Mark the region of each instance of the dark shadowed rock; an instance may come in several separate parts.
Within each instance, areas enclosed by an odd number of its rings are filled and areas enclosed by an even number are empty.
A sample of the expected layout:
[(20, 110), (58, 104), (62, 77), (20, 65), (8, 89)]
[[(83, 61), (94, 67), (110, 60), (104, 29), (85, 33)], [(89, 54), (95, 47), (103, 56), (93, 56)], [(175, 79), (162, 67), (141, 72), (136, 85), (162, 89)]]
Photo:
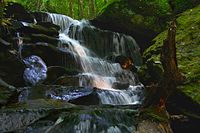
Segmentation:
[(48, 66), (47, 75), (47, 79), (45, 80), (45, 84), (51, 84), (55, 83), (56, 79), (57, 81), (59, 77), (66, 75), (73, 76), (71, 75), (76, 75), (80, 72), (78, 70), (72, 69), (68, 69), (64, 67), (58, 66), (50, 66), (49, 68)]
[(53, 37), (43, 34), (32, 34), (30, 35), (31, 41), (29, 42), (33, 43), (42, 42), (46, 43), (57, 44), (59, 42), (58, 38)]
[(56, 85), (73, 86), (79, 86), (79, 77), (77, 76), (62, 76), (58, 78), (55, 82)]
[[(14, 99), (14, 97), (12, 97), (16, 92), (13, 90), (15, 89), (12, 85), (12, 89), (10, 85), (9, 87), (11, 88), (5, 87), (4, 88), (0, 82), (0, 107), (8, 103), (8, 101), (9, 103), (11, 99)], [(15, 103), (17, 101), (16, 99)]]
[(32, 23), (34, 22), (34, 19), (32, 15), (26, 11), (24, 7), (21, 5), (17, 3), (9, 2), (6, 7), (5, 12), (6, 16), (5, 14), (5, 17), (10, 18), (11, 18), (21, 21)]
[(34, 44), (24, 44), (23, 46), (22, 53), (22, 57), (28, 57), (26, 56), (36, 55), (42, 58), (43, 59), (47, 66), (47, 67), (52, 66), (61, 66), (69, 68), (76, 69), (76, 67), (79, 71), (80, 69), (75, 60), (72, 54), (66, 51), (63, 51), (58, 48), (57, 49), (57, 44), (55, 45), (50, 44), (46, 43), (38, 43)]
[(25, 68), (23, 62), (17, 57), (18, 56), (14, 54), (9, 51), (5, 50), (4, 51), (0, 51), (0, 65), (1, 63), (0, 70), (0, 75), (3, 80), (9, 84), (15, 86), (22, 86), (24, 85), (23, 74)]
[[(43, 25), (35, 24), (30, 24), (26, 23), (28, 24), (24, 24), (24, 26), (17, 30), (24, 33), (25, 34), (44, 34), (50, 36), (57, 37), (59, 33), (58, 32), (57, 28), (54, 27), (56, 26), (49, 28), (51, 27), (46, 26), (48, 27), (43, 26), (44, 24)], [(47, 24), (48, 26), (48, 23)]]
[(49, 18), (49, 17), (48, 13), (44, 12), (32, 12), (31, 14), (34, 16), (38, 23), (39, 22), (43, 22), (48, 20)]

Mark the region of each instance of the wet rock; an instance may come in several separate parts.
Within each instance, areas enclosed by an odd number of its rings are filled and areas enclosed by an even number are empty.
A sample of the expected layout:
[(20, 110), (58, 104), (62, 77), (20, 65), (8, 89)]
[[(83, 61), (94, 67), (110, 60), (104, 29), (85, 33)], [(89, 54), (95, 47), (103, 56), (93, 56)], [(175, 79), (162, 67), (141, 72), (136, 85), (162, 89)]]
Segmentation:
[(3, 87), (0, 85), (0, 107), (8, 103), (12, 97), (13, 99), (15, 98), (11, 96), (13, 96), (14, 92), (15, 93), (14, 89), (15, 89), (13, 86), (11, 90), (11, 88)]
[[(57, 119), (58, 124), (56, 124), (50, 128), (49, 127), (49, 132), (51, 133), (58, 132), (62, 132), (66, 133), (70, 132), (72, 133), (77, 132), (81, 132), (92, 133), (90, 132), (97, 133), (103, 132), (110, 133), (116, 133), (120, 132), (127, 133), (131, 133), (135, 131), (135, 129), (136, 119), (134, 119), (137, 113), (135, 110), (123, 109), (119, 109), (112, 107), (105, 107), (89, 106), (87, 107), (73, 110), (70, 112), (65, 112), (62, 116)], [(126, 115), (123, 114), (128, 114)]]
[(7, 83), (0, 78), (0, 86), (5, 87), (6, 87), (11, 90), (15, 90), (15, 87)]
[(23, 60), (24, 64), (25, 62), (26, 68), (24, 71), (23, 77), (27, 85), (28, 84), (34, 86), (41, 83), (46, 79), (47, 75), (46, 72), (47, 74), (47, 67), (43, 60), (38, 56), (34, 55), (32, 55), (32, 56), (24, 58)]
[[(34, 123), (39, 120), (47, 116), (56, 110), (64, 109), (68, 109), (74, 107), (74, 105), (68, 103), (64, 103), (59, 101), (51, 100), (47, 100), (40, 99), (36, 100), (28, 101), (27, 103), (19, 104), (8, 105), (10, 106), (0, 110), (0, 121), (1, 122), (0, 129), (1, 132), (14, 132), (18, 130), (26, 129), (29, 125)], [(56, 114), (55, 112), (54, 115)]]
[(49, 68), (48, 66), (47, 75), (47, 79), (45, 80), (45, 84), (50, 84), (55, 83), (56, 80), (60, 77), (66, 75), (73, 76), (71, 75), (76, 75), (80, 73), (78, 70), (72, 69), (68, 69), (64, 67), (58, 66), (50, 66)]
[(22, 102), (35, 99), (45, 99), (47, 98), (60, 100), (67, 101), (71, 101), (90, 94), (93, 93), (93, 89), (92, 88), (80, 87), (67, 86), (53, 85), (37, 85), (39, 86), (29, 87), (21, 88), (18, 90), (20, 93), (19, 98), (18, 98), (20, 102)]
[(66, 71), (67, 70), (63, 67), (57, 66), (51, 66), (46, 69), (48, 69), (47, 72), (47, 79), (45, 80), (45, 84), (50, 84), (54, 83), (57, 78), (61, 76), (63, 76)]
[(58, 32), (57, 28), (54, 27), (56, 26), (49, 28), (51, 27), (48, 27), (49, 24), (47, 23), (47, 27), (43, 26), (44, 24), (41, 25), (37, 24), (28, 23), (24, 23), (24, 27), (22, 27), (19, 29), (17, 30), (24, 33), (25, 34), (44, 34), (46, 35), (55, 37), (58, 36), (59, 33)]
[(126, 89), (130, 86), (129, 85), (128, 83), (124, 83), (114, 82), (112, 86), (112, 88), (116, 89), (120, 89), (118, 90), (122, 89)]
[(62, 76), (58, 78), (55, 82), (56, 85), (73, 86), (79, 86), (79, 77), (77, 76)]
[(38, 23), (39, 21), (39, 23), (42, 22), (46, 21), (50, 18), (49, 17), (48, 13), (44, 12), (32, 12), (31, 14), (34, 16)]
[(58, 38), (53, 37), (43, 34), (32, 34), (30, 35), (31, 41), (29, 42), (33, 43), (42, 42), (53, 44), (57, 44), (59, 42)]
[(49, 22), (37, 22), (37, 25), (39, 25), (44, 27), (58, 32), (61, 28), (60, 27), (60, 26), (54, 24)]
[(1, 43), (0, 48), (7, 48), (12, 44), (6, 41), (1, 38), (0, 39), (0, 45)]
[[(49, 66), (62, 66), (71, 69), (76, 69), (80, 70), (80, 68), (77, 64), (72, 54), (66, 51), (63, 51), (58, 48), (57, 49), (57, 44), (56, 46), (51, 44), (45, 43), (37, 43), (35, 44), (24, 44), (22, 50), (22, 57), (27, 57), (32, 55), (36, 55), (42, 58), (48, 67)], [(49, 54), (50, 53), (52, 54)]]
[(93, 89), (91, 88), (80, 87), (76, 87), (68, 86), (69, 87), (63, 86), (59, 86), (61, 87), (53, 88), (53, 87), (49, 89), (46, 93), (47, 96), (53, 98), (53, 99), (57, 99), (67, 101), (71, 101), (80, 97), (87, 96), (93, 92)]

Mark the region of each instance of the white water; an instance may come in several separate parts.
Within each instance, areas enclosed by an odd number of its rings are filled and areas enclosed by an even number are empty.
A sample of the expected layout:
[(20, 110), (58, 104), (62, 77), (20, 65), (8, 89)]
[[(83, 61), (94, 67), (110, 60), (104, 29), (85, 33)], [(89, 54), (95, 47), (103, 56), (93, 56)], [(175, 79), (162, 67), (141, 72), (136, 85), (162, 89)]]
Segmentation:
[[(80, 77), (79, 86), (88, 87), (95, 87), (99, 89), (103, 89), (103, 91), (98, 91), (98, 95), (100, 99), (102, 104), (118, 104), (122, 105), (129, 104), (134, 104), (139, 102), (140, 100), (136, 93), (137, 91), (136, 87), (137, 88), (141, 91), (139, 91), (140, 94), (143, 87), (142, 85), (137, 85), (135, 79), (135, 77), (131, 72), (123, 70), (119, 64), (117, 63), (111, 63), (98, 57), (87, 48), (83, 46), (84, 42), (79, 43), (82, 41), (75, 40), (69, 37), (68, 35), (70, 28), (71, 25), (79, 25), (79, 27), (84, 27), (82, 26), (86, 25), (85, 21), (83, 22), (75, 20), (63, 15), (53, 14), (49, 14), (49, 16), (54, 24), (58, 25), (61, 27), (61, 31), (59, 37), (61, 43), (58, 45), (59, 49), (69, 51), (74, 54), (74, 59), (75, 57), (77, 63), (80, 64), (83, 72), (79, 75)], [(125, 51), (125, 47), (124, 45), (125, 43), (123, 38), (119, 41), (116, 35), (113, 38), (113, 43), (116, 43), (116, 45), (119, 45), (120, 49), (118, 48), (116, 49), (117, 53), (119, 53), (123, 54)], [(119, 90), (112, 88), (112, 84), (116, 82), (126, 82), (131, 85), (127, 88), (122, 88), (122, 90)], [(96, 44), (91, 44), (94, 45)], [(117, 77), (115, 76), (118, 75)]]

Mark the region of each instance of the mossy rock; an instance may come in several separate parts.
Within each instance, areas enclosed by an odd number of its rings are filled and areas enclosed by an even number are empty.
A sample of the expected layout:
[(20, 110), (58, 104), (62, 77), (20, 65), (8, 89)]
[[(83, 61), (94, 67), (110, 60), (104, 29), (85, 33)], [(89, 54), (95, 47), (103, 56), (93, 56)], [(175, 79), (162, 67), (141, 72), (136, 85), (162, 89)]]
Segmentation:
[[(200, 32), (200, 5), (195, 8), (191, 9), (190, 9), (181, 14), (177, 15), (177, 31), (176, 38), (177, 56), (178, 66), (180, 70), (186, 77), (186, 81), (182, 87), (182, 91), (183, 91), (199, 103), (200, 103), (200, 89), (199, 91), (200, 85), (200, 68), (199, 70), (200, 62), (200, 36), (199, 38)], [(161, 33), (152, 41), (156, 42), (144, 52), (144, 57), (147, 62), (150, 61), (159, 62), (160, 58), (160, 51), (163, 44), (163, 41), (166, 39), (167, 35), (167, 30)]]
[(144, 45), (149, 43), (152, 39), (166, 27), (166, 23), (169, 19), (171, 14), (171, 9), (169, 3), (168, 5), (168, 0), (118, 0), (106, 6), (102, 9), (100, 13), (101, 15), (96, 18), (97, 19), (92, 20), (92, 24), (96, 26), (101, 28), (128, 34), (134, 37), (140, 46), (142, 50), (142, 51), (148, 46), (144, 46)]

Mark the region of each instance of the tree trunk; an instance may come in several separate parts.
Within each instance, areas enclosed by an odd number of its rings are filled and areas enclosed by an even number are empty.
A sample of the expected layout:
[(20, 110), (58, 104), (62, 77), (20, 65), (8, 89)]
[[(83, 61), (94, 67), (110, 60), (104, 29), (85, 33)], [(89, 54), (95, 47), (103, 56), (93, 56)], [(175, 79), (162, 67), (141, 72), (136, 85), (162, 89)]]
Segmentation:
[(91, 8), (90, 6), (91, 10), (91, 14), (93, 15), (90, 15), (94, 18), (96, 15), (95, 2), (95, 0), (91, 0)]
[(91, 0), (88, 0), (88, 2), (87, 6), (88, 4), (87, 9), (87, 14), (90, 19), (90, 10)]
[(73, 19), (74, 12), (73, 8), (74, 4), (74, 0), (70, 0), (69, 3), (69, 14)]
[(84, 17), (84, 7), (83, 9), (84, 5), (83, 0), (78, 0), (78, 13), (79, 19), (80, 19)]
[(40, 0), (36, 0), (36, 10), (39, 11), (41, 6), (41, 1)]
[(163, 77), (159, 83), (157, 84), (159, 85), (154, 86), (148, 90), (150, 92), (147, 97), (144, 106), (157, 106), (161, 109), (164, 109), (167, 98), (176, 90), (177, 85), (183, 82), (184, 78), (181, 74), (179, 70), (178, 71), (176, 56), (176, 43), (175, 39), (176, 31), (176, 22), (177, 21), (173, 20), (170, 25), (170, 27), (168, 31), (168, 35), (166, 41), (165, 39), (164, 44), (161, 51), (161, 58), (160, 56), (161, 61), (164, 71)]

